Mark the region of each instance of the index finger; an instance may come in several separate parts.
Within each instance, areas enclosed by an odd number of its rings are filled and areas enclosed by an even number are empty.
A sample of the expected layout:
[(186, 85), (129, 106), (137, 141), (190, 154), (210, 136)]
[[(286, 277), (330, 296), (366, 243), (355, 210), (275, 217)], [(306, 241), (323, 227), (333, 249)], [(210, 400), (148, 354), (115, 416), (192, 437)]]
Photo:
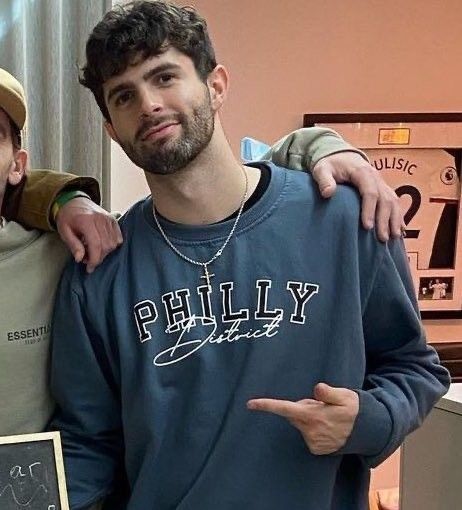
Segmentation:
[(269, 412), (291, 420), (299, 420), (303, 415), (303, 411), (297, 403), (291, 401), (265, 398), (253, 399), (248, 401), (247, 404), (248, 409), (258, 411)]
[(87, 272), (93, 272), (96, 266), (101, 262), (103, 253), (102, 245), (102, 241), (99, 233), (94, 224), (88, 225), (85, 232), (86, 263), (87, 267)]
[(363, 168), (358, 171), (352, 172), (350, 176), (351, 183), (356, 186), (361, 196), (361, 217), (364, 228), (369, 229), (373, 227), (376, 214), (377, 204), (379, 197), (376, 172), (371, 166), (370, 170)]
[(69, 227), (65, 226), (57, 230), (63, 241), (71, 252), (76, 262), (80, 262), (83, 260), (85, 253), (85, 247), (83, 243), (73, 232)]

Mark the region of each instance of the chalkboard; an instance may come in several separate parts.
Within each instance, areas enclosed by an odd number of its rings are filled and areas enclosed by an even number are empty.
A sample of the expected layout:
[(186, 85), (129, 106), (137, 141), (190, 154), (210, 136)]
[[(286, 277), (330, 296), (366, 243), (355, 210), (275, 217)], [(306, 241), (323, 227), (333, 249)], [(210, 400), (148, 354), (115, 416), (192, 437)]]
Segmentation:
[(60, 438), (59, 432), (0, 437), (0, 510), (69, 510), (66, 491), (64, 470)]

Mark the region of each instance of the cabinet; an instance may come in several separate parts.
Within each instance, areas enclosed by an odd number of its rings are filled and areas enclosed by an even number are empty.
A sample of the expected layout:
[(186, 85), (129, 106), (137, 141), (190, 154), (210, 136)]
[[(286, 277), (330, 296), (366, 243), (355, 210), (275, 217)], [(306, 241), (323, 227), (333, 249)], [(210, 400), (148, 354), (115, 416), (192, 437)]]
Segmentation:
[(401, 451), (400, 488), (401, 510), (457, 510), (462, 509), (462, 383), (454, 383), (447, 394), (437, 404), (424, 423), (422, 427), (406, 438)]

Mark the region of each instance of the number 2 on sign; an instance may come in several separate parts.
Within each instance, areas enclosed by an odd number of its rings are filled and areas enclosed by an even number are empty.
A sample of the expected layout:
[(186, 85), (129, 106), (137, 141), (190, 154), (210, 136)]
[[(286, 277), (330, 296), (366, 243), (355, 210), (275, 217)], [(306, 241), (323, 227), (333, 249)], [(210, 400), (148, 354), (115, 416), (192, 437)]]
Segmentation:
[[(422, 199), (421, 194), (419, 190), (413, 186), (408, 185), (399, 186), (395, 191), (398, 197), (405, 195), (410, 196), (411, 200), (411, 204), (407, 211), (404, 215), (404, 222), (406, 226), (410, 223), (417, 213), (420, 207)], [(406, 229), (406, 237), (411, 238), (418, 239), (421, 230), (410, 229)]]

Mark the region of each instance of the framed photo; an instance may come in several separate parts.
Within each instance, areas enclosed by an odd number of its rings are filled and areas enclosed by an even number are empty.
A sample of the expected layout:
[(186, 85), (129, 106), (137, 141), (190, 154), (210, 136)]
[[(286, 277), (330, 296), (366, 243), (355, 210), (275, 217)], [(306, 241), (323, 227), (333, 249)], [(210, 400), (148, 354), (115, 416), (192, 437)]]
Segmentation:
[(405, 244), (420, 310), (424, 318), (462, 318), (462, 235), (461, 206), (462, 113), (371, 114), (305, 114), (304, 127), (317, 125), (331, 128), (338, 132), (351, 144), (364, 150), (373, 165), (398, 195), (406, 226)]
[(0, 437), (0, 509), (5, 510), (69, 510), (60, 437), (58, 432)]

